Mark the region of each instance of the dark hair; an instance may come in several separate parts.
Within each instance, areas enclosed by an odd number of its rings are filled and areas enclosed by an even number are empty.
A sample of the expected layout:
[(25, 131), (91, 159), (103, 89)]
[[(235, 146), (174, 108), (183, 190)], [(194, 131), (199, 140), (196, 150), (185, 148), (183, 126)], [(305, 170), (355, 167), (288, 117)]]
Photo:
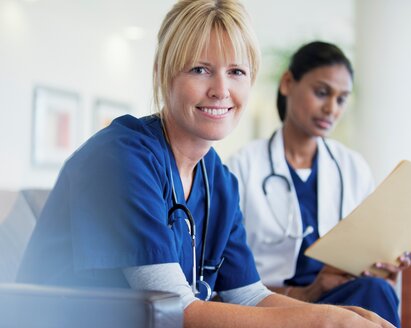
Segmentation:
[[(295, 81), (299, 81), (303, 76), (305, 74), (312, 70), (323, 66), (344, 65), (350, 73), (352, 80), (354, 76), (353, 68), (349, 60), (345, 55), (340, 48), (333, 44), (319, 41), (315, 41), (304, 45), (297, 50), (292, 57), (288, 70), (290, 71)], [(284, 121), (286, 114), (286, 97), (280, 93), (280, 89), (278, 89), (277, 96), (277, 107), (279, 116), (282, 122)]]

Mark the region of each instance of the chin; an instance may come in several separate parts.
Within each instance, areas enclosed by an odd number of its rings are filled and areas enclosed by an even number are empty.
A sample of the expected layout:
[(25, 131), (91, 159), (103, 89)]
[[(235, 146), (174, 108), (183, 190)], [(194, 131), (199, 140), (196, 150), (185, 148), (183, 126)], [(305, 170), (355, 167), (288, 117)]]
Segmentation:
[(212, 134), (208, 135), (207, 139), (211, 141), (218, 141), (222, 140), (229, 135), (227, 134), (229, 133), (223, 133), (225, 134), (219, 133), (215, 133), (217, 134)]
[(224, 131), (225, 132), (220, 132), (210, 133), (207, 135), (207, 139), (211, 141), (217, 141), (225, 139), (230, 133), (231, 131), (230, 132)]
[(331, 130), (319, 130), (321, 131), (317, 131), (313, 134), (316, 138), (317, 137), (325, 138), (329, 136), (331, 132)]
[(223, 128), (221, 127), (217, 129), (213, 129), (205, 132), (204, 135), (205, 136), (207, 140), (214, 141), (218, 141), (223, 139), (227, 137), (233, 131), (233, 127), (225, 127)]

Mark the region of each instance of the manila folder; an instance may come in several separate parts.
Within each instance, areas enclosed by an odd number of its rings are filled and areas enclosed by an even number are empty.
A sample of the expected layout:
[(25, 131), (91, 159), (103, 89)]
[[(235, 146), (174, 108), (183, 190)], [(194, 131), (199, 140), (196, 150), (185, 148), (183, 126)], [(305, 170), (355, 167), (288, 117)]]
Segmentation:
[(405, 251), (411, 251), (411, 161), (401, 161), (396, 167), (368, 197), (343, 220), (306, 250), (305, 255), (357, 276), (366, 270), (376, 273), (377, 269), (372, 266), (377, 262), (385, 262), (397, 264), (397, 258)]

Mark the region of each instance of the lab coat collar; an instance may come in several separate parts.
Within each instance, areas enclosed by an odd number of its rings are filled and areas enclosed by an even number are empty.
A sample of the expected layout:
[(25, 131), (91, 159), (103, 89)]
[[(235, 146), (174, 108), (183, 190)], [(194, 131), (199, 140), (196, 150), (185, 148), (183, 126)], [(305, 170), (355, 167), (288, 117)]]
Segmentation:
[(284, 176), (291, 182), (292, 182), (290, 173), (287, 164), (285, 156), (284, 148), (283, 131), (282, 127), (275, 131), (275, 133), (274, 138), (271, 147), (273, 163), (274, 169), (276, 173)]
[[(273, 162), (274, 170), (276, 174), (284, 176), (289, 182), (291, 187), (292, 199), (292, 203), (296, 205), (292, 209), (293, 213), (292, 216), (296, 218), (291, 223), (290, 231), (295, 235), (301, 235), (302, 233), (301, 215), (300, 208), (298, 202), (298, 198), (293, 184), (291, 175), (287, 164), (284, 150), (283, 129), (279, 128), (275, 133), (271, 146), (272, 158)], [(281, 213), (280, 209), (276, 210), (280, 213), (279, 217), (287, 218), (288, 212), (284, 214)], [(284, 222), (284, 226), (287, 226), (287, 222)], [(287, 207), (284, 207), (284, 210), (287, 210)], [(299, 247), (300, 241), (297, 246)]]
[[(341, 183), (338, 175), (338, 171), (335, 163), (331, 157), (326, 147), (322, 138), (317, 138), (318, 154), (318, 225), (320, 237), (323, 235), (339, 222), (340, 193)], [(292, 184), (292, 179), (286, 162), (284, 150), (283, 129), (279, 128), (275, 133), (271, 148), (275, 173), (285, 176)], [(300, 233), (302, 229), (301, 225), (300, 227), (294, 227), (296, 232)], [(292, 189), (296, 202), (298, 202), (294, 187)], [(300, 212), (298, 207), (297, 215), (300, 217)], [(329, 145), (331, 152), (333, 151), (331, 145)]]
[[(341, 183), (336, 164), (332, 158), (324, 143), (325, 141), (318, 137), (317, 143), (318, 147), (318, 216), (319, 234), (322, 236), (338, 223), (339, 219), (340, 199)], [(327, 143), (332, 153), (333, 151), (331, 145)], [(335, 157), (334, 153), (331, 154)]]

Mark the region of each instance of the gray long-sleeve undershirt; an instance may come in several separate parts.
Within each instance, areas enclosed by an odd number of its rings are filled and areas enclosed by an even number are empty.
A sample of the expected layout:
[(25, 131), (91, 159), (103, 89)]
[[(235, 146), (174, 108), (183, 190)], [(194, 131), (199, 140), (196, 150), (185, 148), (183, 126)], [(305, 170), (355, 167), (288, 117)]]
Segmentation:
[[(194, 296), (191, 286), (188, 283), (178, 263), (167, 263), (163, 264), (158, 264), (133, 267), (123, 269), (126, 278), (132, 289), (136, 289), (155, 290), (171, 292), (180, 295), (183, 306), (185, 308), (194, 301), (199, 299)], [(266, 297), (273, 293), (264, 286), (260, 280), (258, 282), (238, 288), (219, 292), (219, 296), (224, 302), (244, 305), (255, 306)]]

